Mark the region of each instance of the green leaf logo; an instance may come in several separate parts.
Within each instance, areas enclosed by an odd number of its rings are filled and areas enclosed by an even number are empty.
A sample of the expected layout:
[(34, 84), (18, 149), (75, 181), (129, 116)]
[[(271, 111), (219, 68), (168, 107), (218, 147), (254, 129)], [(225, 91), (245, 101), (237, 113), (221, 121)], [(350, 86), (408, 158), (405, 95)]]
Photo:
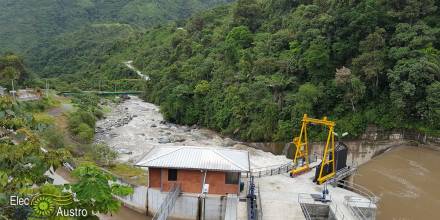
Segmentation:
[(55, 211), (55, 205), (53, 201), (50, 197), (39, 195), (32, 200), (32, 204), (31, 205), (36, 215), (43, 217), (47, 217), (53, 215)]
[(57, 208), (57, 207), (69, 205), (73, 203), (73, 199), (71, 194), (67, 195), (57, 196), (58, 195), (44, 194), (39, 194), (32, 198), (31, 202), (31, 206), (34, 211), (35, 215), (39, 217), (45, 217), (52, 216), (55, 212)]

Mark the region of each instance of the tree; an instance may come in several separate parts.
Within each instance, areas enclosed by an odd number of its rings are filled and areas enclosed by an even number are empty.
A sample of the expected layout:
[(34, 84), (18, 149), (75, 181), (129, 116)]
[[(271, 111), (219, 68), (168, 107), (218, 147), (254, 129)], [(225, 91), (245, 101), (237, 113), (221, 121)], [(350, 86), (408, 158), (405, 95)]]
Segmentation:
[(379, 84), (379, 80), (385, 73), (385, 58), (386, 60), (385, 40), (384, 35), (386, 30), (382, 28), (378, 28), (372, 33), (367, 36), (365, 40), (361, 41), (359, 46), (361, 54), (352, 61), (354, 71), (356, 75), (360, 75), (362, 79), (364, 79), (367, 81), (372, 81), (375, 86), (377, 91)]
[(391, 40), (393, 46), (390, 50), (389, 55), (391, 59), (397, 60), (393, 68), (389, 70), (387, 75), (389, 80), (390, 94), (391, 99), (394, 105), (395, 110), (407, 116), (412, 115), (419, 119), (423, 115), (426, 97), (425, 88), (432, 83), (438, 74), (439, 58), (438, 50), (431, 47), (435, 41), (438, 30), (430, 27), (421, 21), (413, 25), (409, 24), (398, 24), (395, 33)]
[(390, 11), (387, 13), (393, 17), (395, 17), (402, 21), (407, 22), (411, 24), (422, 17), (431, 14), (437, 10), (437, 6), (435, 6), (435, 0), (408, 0), (404, 1), (398, 0), (383, 0), (387, 5)]
[(121, 196), (126, 196), (133, 193), (133, 188), (115, 183), (114, 184), (115, 178), (112, 176), (104, 172), (98, 167), (91, 165), (84, 165), (77, 168), (73, 171), (73, 175), (78, 179), (78, 183), (71, 184), (70, 188), (76, 196), (77, 202), (76, 206), (87, 209), (89, 213), (96, 212), (106, 214), (116, 212), (122, 204), (112, 195)]
[(23, 62), (21, 58), (14, 54), (9, 53), (2, 56), (0, 56), (0, 83), (4, 84), (5, 85), (9, 85), (11, 82), (11, 80), (18, 80), (19, 83), (21, 83), (23, 78), (27, 76), (25, 71)]
[(439, 125), (440, 117), (440, 82), (436, 81), (430, 85), (426, 88), (427, 98), (426, 97), (427, 105), (427, 117), (432, 127), (436, 129), (440, 129), (440, 123)]
[(318, 103), (319, 98), (323, 95), (321, 91), (314, 85), (310, 83), (305, 83), (299, 87), (298, 91), (295, 95), (295, 99), (296, 103), (295, 102), (294, 108), (296, 112), (296, 117), (297, 117), (301, 118), (303, 114), (307, 113), (311, 113), (314, 112), (313, 109), (314, 105)]
[(339, 69), (336, 69), (335, 80), (337, 85), (343, 87), (343, 90), (345, 90), (345, 94), (344, 97), (349, 100), (353, 112), (356, 112), (356, 108), (355, 106), (363, 97), (365, 93), (366, 88), (363, 82), (356, 76), (351, 73), (351, 70), (345, 67), (343, 67)]
[(304, 52), (303, 57), (301, 61), (306, 68), (309, 73), (310, 77), (312, 81), (316, 82), (320, 81), (329, 77), (328, 71), (330, 64), (330, 52), (328, 48), (324, 39), (323, 38), (319, 38), (313, 41), (312, 41), (308, 49)]
[[(61, 166), (62, 162), (69, 158), (70, 154), (66, 151), (62, 149), (55, 150), (47, 149), (43, 149), (39, 136), (30, 129), (30, 124), (33, 119), (25, 120), (29, 115), (22, 111), (21, 107), (7, 97), (0, 97), (0, 114), (5, 111), (7, 114), (0, 118), (1, 125), (13, 130), (16, 134), (13, 141), (11, 136), (7, 135), (0, 140), (0, 217), (5, 216), (12, 219), (26, 218), (30, 210), (20, 209), (19, 207), (9, 206), (7, 202), (3, 203), (3, 198), (8, 198), (12, 195), (22, 194), (26, 194), (51, 180), (44, 174), (51, 168), (56, 169)], [(7, 112), (11, 112), (14, 114), (7, 113)], [(15, 122), (20, 121), (20, 123)]]
[(235, 45), (241, 49), (242, 48), (246, 48), (250, 47), (253, 40), (252, 34), (246, 26), (237, 26), (239, 27), (234, 27), (228, 34), (226, 38), (226, 43)]
[(255, 32), (258, 28), (260, 24), (261, 15), (262, 15), (260, 6), (258, 4), (256, 0), (238, 0), (235, 8), (234, 11), (233, 20), (234, 18), (234, 24), (238, 26), (240, 25), (244, 25), (248, 27), (253, 32)]
[(111, 165), (118, 156), (118, 153), (108, 146), (104, 144), (95, 144), (91, 146), (91, 150), (92, 156), (96, 162), (102, 165), (107, 166)]

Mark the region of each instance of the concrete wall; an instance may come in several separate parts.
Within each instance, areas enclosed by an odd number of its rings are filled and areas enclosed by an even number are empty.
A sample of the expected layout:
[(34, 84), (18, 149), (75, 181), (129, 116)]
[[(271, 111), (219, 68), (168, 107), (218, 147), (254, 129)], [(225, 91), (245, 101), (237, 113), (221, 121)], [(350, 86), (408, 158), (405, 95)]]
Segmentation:
[(302, 204), (305, 205), (309, 214), (311, 218), (311, 219), (318, 220), (325, 220), (329, 219), (330, 215), (330, 208), (328, 205), (312, 204)]
[[(179, 169), (177, 173), (177, 181), (168, 181), (168, 169), (153, 168), (149, 168), (149, 187), (154, 188), (158, 188), (166, 192), (170, 190), (174, 183), (180, 183), (181, 190), (182, 192), (191, 193), (200, 193), (202, 189), (202, 185), (203, 181), (204, 173), (199, 170), (185, 170)], [(228, 194), (239, 194), (239, 184), (225, 184), (225, 172), (217, 171), (208, 171), (206, 178), (206, 183), (209, 184), (209, 189), (208, 193), (211, 194), (225, 195)]]
[[(353, 159), (359, 159), (360, 165), (389, 148), (394, 146), (398, 146), (404, 144), (415, 141), (424, 145), (424, 147), (428, 147), (440, 150), (440, 137), (429, 136), (429, 135), (415, 131), (402, 129), (388, 130), (381, 129), (374, 126), (369, 126), (363, 135), (355, 140), (350, 140), (344, 139), (343, 142), (346, 143), (353, 155)], [(289, 143), (273, 143), (246, 143), (248, 145), (261, 150), (271, 152), (277, 155), (285, 155), (289, 158), (293, 159), (294, 152), (295, 148), (293, 144)], [(313, 155), (313, 145), (320, 145), (320, 148), (316, 147), (316, 152), (321, 152), (323, 143), (310, 143), (311, 149), (310, 155)], [(411, 143), (411, 145), (415, 145), (417, 143)], [(350, 162), (349, 157), (347, 162)]]
[[(197, 194), (184, 193), (177, 198), (172, 214), (170, 216), (171, 219), (196, 219), (198, 212), (198, 201), (199, 199)], [(205, 201), (205, 218), (208, 220), (220, 220), (224, 219), (226, 208), (226, 196), (208, 195)], [(148, 188), (148, 211), (149, 215), (154, 215), (157, 210), (160, 206), (168, 193), (166, 192), (162, 192), (158, 189)]]

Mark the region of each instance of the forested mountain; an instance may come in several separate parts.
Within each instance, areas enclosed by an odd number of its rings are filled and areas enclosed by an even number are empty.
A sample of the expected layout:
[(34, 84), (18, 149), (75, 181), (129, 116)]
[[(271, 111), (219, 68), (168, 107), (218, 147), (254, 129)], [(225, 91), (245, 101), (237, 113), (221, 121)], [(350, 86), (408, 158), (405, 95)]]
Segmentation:
[[(352, 137), (359, 136), (370, 123), (386, 129), (404, 128), (439, 135), (440, 105), (440, 0), (412, 0), (312, 1), (270, 0), (266, 1), (240, 0), (234, 3), (196, 14), (189, 19), (147, 29), (143, 33), (131, 32), (129, 27), (119, 26), (120, 33), (127, 33), (128, 38), (117, 38), (123, 34), (112, 34), (116, 41), (97, 45), (68, 36), (42, 52), (33, 65), (38, 66), (50, 77), (72, 72), (69, 76), (56, 77), (76, 87), (85, 88), (97, 87), (95, 79), (100, 77), (115, 78), (130, 74), (120, 63), (125, 60), (134, 59), (135, 65), (152, 78), (146, 86), (145, 98), (159, 105), (166, 118), (171, 121), (184, 124), (198, 124), (245, 140), (258, 141), (289, 140), (298, 125), (303, 113), (316, 117), (328, 116), (337, 121), (337, 132), (348, 131)], [(104, 37), (109, 29), (100, 27), (99, 34)]]
[(145, 28), (171, 20), (186, 18), (194, 12), (202, 9), (211, 7), (220, 3), (228, 2), (230, 0), (0, 0), (0, 52), (22, 52), (29, 48), (48, 42), (54, 37), (60, 34), (77, 30), (85, 25), (99, 23), (119, 23), (132, 25), (138, 28)]
[(160, 105), (162, 111), (168, 120), (186, 124), (199, 124), (244, 139), (253, 141), (290, 140), (294, 126), (298, 126), (303, 113), (318, 117), (326, 115), (337, 121), (337, 132), (348, 132), (353, 136), (359, 136), (370, 123), (386, 129), (407, 128), (439, 135), (440, 126), (440, 15), (439, 11), (440, 1), (428, 0), (299, 1), (281, 0), (258, 1), (252, 0), (240, 0), (230, 7), (221, 7), (195, 16), (188, 20), (183, 29), (170, 26), (149, 30), (136, 45), (138, 52), (135, 64), (149, 74), (153, 80), (147, 85), (146, 98)]

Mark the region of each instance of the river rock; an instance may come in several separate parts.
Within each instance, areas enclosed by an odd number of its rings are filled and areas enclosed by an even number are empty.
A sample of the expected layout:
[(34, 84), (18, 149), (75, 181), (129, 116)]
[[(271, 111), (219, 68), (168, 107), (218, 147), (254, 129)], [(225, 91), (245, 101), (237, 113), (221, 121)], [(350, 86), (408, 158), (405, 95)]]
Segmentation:
[(171, 142), (169, 138), (167, 137), (161, 137), (158, 139), (158, 143), (163, 144), (170, 143)]
[(230, 138), (225, 138), (223, 144), (225, 146), (234, 146), (232, 145), (236, 144), (236, 142)]
[(236, 144), (235, 145), (234, 143), (233, 148), (240, 150), (246, 150), (250, 147), (249, 146), (239, 143)]
[(176, 136), (175, 135), (172, 139), (172, 142), (184, 142), (186, 139), (182, 137)]

